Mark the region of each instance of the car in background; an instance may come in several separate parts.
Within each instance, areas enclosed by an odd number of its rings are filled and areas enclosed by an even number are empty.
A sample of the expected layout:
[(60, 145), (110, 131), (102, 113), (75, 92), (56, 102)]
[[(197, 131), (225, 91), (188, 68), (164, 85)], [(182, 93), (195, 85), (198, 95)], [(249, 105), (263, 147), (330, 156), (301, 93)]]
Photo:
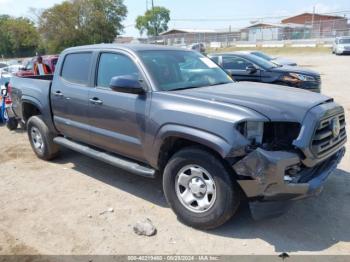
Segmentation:
[(350, 54), (350, 37), (337, 37), (334, 42), (332, 48), (332, 53), (337, 55), (346, 54)]
[(202, 43), (194, 43), (190, 45), (189, 48), (191, 50), (199, 52), (203, 54), (206, 52), (206, 49), (204, 44)]
[[(34, 70), (34, 65), (37, 59), (37, 57), (34, 57), (29, 60), (26, 61), (24, 67), (21, 68), (16, 74), (16, 76), (22, 77), (25, 76), (30, 76), (35, 75)], [(50, 55), (46, 56), (43, 56), (43, 63), (47, 65), (50, 69), (52, 73), (52, 75), (55, 70), (55, 67), (58, 60), (58, 55)]]
[(0, 62), (0, 69), (8, 66), (5, 62)]
[(236, 81), (249, 81), (276, 84), (294, 87), (304, 89), (315, 92), (320, 92), (321, 88), (321, 79), (320, 74), (314, 71), (307, 69), (294, 66), (280, 66), (252, 54), (243, 52), (233, 52), (229, 53), (210, 54), (207, 56), (228, 72)]
[(4, 67), (0, 69), (0, 79), (3, 78), (7, 78), (11, 77), (17, 73), (22, 67), (22, 65), (16, 64), (17, 65), (12, 65), (5, 67)]
[(294, 61), (286, 58), (280, 57), (273, 57), (263, 52), (259, 51), (238, 51), (240, 52), (257, 56), (263, 59), (271, 62), (277, 64), (275, 65), (288, 66), (297, 66), (297, 63)]

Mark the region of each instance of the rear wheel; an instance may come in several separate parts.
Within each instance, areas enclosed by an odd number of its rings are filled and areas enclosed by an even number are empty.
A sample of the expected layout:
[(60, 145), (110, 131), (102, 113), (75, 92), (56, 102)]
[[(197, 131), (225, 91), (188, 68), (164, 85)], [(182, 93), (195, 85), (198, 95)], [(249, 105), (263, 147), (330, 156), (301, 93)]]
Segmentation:
[(224, 166), (220, 159), (209, 152), (198, 147), (191, 147), (180, 151), (173, 156), (168, 163), (164, 171), (163, 182), (164, 193), (169, 204), (181, 221), (190, 226), (200, 229), (210, 229), (215, 228), (223, 224), (231, 218), (236, 211), (240, 203), (240, 192), (238, 186)]
[(41, 159), (46, 160), (50, 160), (56, 157), (59, 151), (59, 147), (53, 141), (54, 135), (50, 132), (48, 128), (40, 116), (33, 116), (28, 120), (27, 127), (27, 131), (30, 142), (33, 150), (37, 156)]

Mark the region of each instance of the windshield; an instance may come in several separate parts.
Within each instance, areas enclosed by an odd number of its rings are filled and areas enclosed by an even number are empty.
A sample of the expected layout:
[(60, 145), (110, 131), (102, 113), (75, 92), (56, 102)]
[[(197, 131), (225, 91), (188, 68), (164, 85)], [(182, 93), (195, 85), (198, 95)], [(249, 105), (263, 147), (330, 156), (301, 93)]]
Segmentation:
[(257, 51), (253, 52), (252, 53), (252, 54), (268, 61), (274, 60), (273, 59), (273, 58), (264, 53), (260, 52), (255, 52)]
[(345, 39), (339, 39), (339, 43), (342, 44), (350, 44), (350, 37), (349, 39), (347, 38)]
[(139, 52), (140, 56), (156, 83), (159, 90), (164, 91), (170, 91), (182, 89), (195, 88), (229, 83), (234, 82), (227, 73), (211, 60), (197, 52), (189, 51), (171, 51), (157, 50), (155, 51), (143, 51)]

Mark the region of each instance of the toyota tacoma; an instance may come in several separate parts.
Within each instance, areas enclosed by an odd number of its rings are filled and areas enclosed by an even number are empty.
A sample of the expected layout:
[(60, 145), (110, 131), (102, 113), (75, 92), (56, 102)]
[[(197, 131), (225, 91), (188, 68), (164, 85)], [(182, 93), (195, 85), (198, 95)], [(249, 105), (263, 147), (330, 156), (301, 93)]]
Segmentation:
[(343, 108), (327, 96), (303, 90), (268, 84), (248, 82), (234, 82), (227, 73), (211, 60), (197, 52), (169, 47), (160, 47), (149, 45), (123, 45), (102, 44), (98, 45), (69, 48), (60, 55), (54, 76), (13, 77), (10, 83), (12, 106), (8, 112), (11, 118), (26, 123), (30, 143), (36, 155), (43, 160), (50, 160), (57, 156), (60, 145), (139, 175), (151, 178), (162, 176), (164, 193), (169, 205), (181, 221), (195, 228), (210, 229), (222, 225), (233, 216), (243, 199), (248, 199), (253, 217), (257, 219), (280, 214), (295, 200), (314, 195), (320, 192), (326, 179), (332, 172), (344, 155), (346, 142), (345, 117)]

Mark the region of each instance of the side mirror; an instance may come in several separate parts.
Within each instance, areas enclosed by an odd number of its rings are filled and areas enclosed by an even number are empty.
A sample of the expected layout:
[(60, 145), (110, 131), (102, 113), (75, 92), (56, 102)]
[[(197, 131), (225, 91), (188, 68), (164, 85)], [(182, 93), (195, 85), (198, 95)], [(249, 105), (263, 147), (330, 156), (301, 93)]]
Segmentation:
[(110, 88), (114, 91), (126, 93), (139, 94), (145, 93), (138, 78), (132, 75), (124, 75), (122, 76), (113, 77), (110, 82)]
[(250, 65), (246, 67), (246, 71), (250, 74), (253, 74), (257, 72), (257, 68), (253, 65)]
[(8, 83), (4, 84), (6, 85), (1, 86), (1, 96), (6, 97), (8, 93)]

